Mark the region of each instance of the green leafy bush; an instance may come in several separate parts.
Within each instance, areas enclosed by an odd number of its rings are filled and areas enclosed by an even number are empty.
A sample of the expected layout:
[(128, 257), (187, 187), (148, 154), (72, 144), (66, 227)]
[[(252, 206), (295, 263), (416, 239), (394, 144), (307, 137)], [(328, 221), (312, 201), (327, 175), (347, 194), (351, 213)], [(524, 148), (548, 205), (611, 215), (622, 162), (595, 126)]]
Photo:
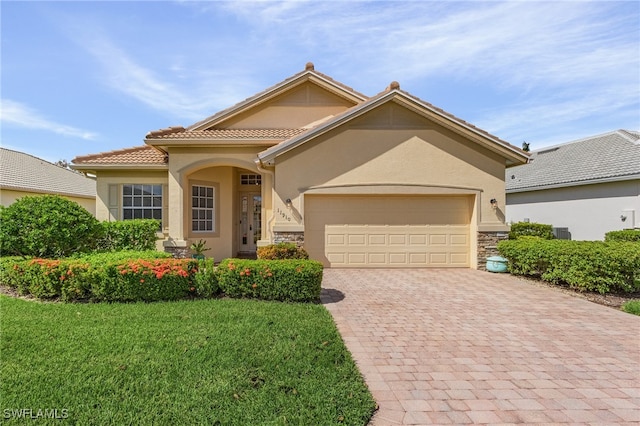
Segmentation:
[(103, 229), (92, 214), (75, 202), (56, 195), (43, 195), (41, 196), (28, 196), (21, 198), (9, 206), (0, 210), (0, 250), (3, 255), (18, 255), (48, 258), (56, 258), (68, 256), (73, 253), (94, 251)]
[(282, 243), (274, 244), (257, 248), (257, 255), (258, 259), (271, 260), (300, 259), (309, 259), (309, 255), (304, 248), (298, 246), (294, 243), (288, 243), (284, 242)]
[(91, 299), (97, 301), (116, 301), (120, 302), (143, 301), (149, 302), (156, 301), (178, 300), (194, 293), (196, 288), (191, 285), (191, 279), (197, 268), (197, 261), (185, 259), (132, 259), (128, 261), (111, 262), (93, 270), (93, 277), (91, 281)]
[(213, 258), (209, 258), (207, 259), (198, 260), (198, 267), (193, 278), (193, 286), (195, 289), (195, 294), (200, 297), (207, 298), (216, 296), (220, 291), (218, 281), (217, 268), (215, 267)]
[(622, 305), (621, 309), (625, 312), (635, 315), (639, 315), (640, 317), (640, 300), (630, 300)]
[(552, 230), (552, 225), (542, 224), (538, 223), (522, 222), (517, 222), (512, 224), (511, 225), (511, 229), (509, 235), (509, 239), (516, 239), (520, 238), (524, 236), (531, 236), (538, 237), (544, 239), (555, 239)]
[(44, 259), (40, 258), (23, 260), (3, 259), (0, 263), (0, 275), (3, 284), (16, 288), (20, 294), (30, 294), (39, 298), (60, 298), (64, 301), (90, 300), (95, 301), (118, 301), (122, 302), (137, 301), (177, 300), (196, 293), (196, 288), (192, 285), (193, 278), (198, 269), (198, 263), (192, 260), (157, 257), (159, 252), (150, 252), (150, 257), (145, 259), (144, 252), (129, 252), (125, 254), (97, 254), (82, 258), (54, 259)]
[(224, 294), (230, 297), (257, 298), (265, 300), (271, 300), (301, 302), (314, 302), (318, 300), (320, 295), (323, 270), (323, 266), (320, 262), (309, 260), (260, 260), (227, 259), (222, 261), (218, 267), (219, 285)]
[(157, 234), (161, 222), (154, 219), (136, 219), (130, 220), (107, 222), (100, 222), (103, 229), (103, 236), (98, 243), (97, 248), (102, 251), (111, 251), (134, 250), (140, 251), (149, 250), (154, 250), (156, 246)]
[(640, 229), (632, 229), (634, 230), (629, 230), (611, 231), (605, 234), (605, 241), (609, 242), (616, 241), (640, 242)]
[(498, 245), (499, 253), (509, 260), (509, 271), (514, 274), (538, 277), (548, 282), (565, 284), (582, 291), (597, 291), (603, 294), (613, 291), (631, 292), (640, 288), (640, 245), (633, 243), (621, 242), (547, 240), (536, 238), (522, 238), (517, 240), (501, 241)]

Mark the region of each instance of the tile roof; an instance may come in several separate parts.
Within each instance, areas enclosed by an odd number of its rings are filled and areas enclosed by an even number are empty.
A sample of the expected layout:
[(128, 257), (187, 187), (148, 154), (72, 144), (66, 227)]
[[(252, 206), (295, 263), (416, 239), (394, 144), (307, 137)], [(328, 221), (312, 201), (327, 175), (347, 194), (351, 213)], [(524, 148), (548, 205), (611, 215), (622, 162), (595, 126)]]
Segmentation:
[(134, 164), (141, 165), (143, 164), (154, 165), (166, 164), (166, 155), (153, 147), (145, 145), (124, 149), (77, 157), (72, 160), (73, 165), (98, 164)]
[(56, 165), (26, 153), (0, 148), (0, 188), (29, 192), (43, 193), (92, 198), (96, 196), (96, 182), (92, 179), (88, 178), (83, 175)]
[(546, 189), (550, 187), (578, 185), (591, 183), (595, 181), (610, 180), (625, 180), (634, 178), (640, 178), (640, 132), (624, 130), (619, 130), (554, 146), (532, 152), (531, 163), (507, 169), (505, 175), (507, 192), (515, 192)]
[(168, 129), (150, 132), (145, 139), (174, 139), (219, 140), (241, 140), (245, 139), (254, 140), (283, 140), (298, 135), (307, 129), (225, 129), (215, 129), (194, 131), (190, 130), (186, 130), (182, 128), (182, 130), (172, 131)]

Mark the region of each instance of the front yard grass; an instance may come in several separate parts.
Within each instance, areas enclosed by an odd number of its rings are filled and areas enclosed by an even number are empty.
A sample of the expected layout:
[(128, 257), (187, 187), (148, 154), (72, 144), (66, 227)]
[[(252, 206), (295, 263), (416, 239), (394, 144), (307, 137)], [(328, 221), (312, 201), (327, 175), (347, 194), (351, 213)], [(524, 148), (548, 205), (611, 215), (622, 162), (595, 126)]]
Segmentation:
[[(330, 315), (322, 305), (236, 300), (211, 300), (124, 304), (74, 304), (44, 303), (0, 296), (1, 325), (0, 409), (4, 420), (18, 419), (12, 413), (24, 408), (34, 415), (40, 410), (59, 410), (74, 424), (207, 424), (212, 425), (283, 424), (340, 424), (363, 425), (371, 418), (375, 403), (334, 325)], [(61, 420), (44, 420), (53, 423)]]

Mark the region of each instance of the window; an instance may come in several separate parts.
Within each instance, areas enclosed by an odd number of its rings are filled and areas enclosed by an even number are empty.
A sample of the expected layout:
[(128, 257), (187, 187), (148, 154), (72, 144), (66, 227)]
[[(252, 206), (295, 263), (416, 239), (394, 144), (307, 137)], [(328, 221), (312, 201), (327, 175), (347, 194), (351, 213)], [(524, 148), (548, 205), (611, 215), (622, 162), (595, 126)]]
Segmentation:
[(240, 176), (240, 184), (243, 185), (261, 185), (261, 175), (257, 174), (243, 174), (241, 175)]
[(162, 220), (162, 185), (140, 184), (125, 184), (123, 187), (123, 220), (138, 219), (155, 219)]
[(215, 187), (211, 186), (193, 185), (191, 186), (192, 208), (192, 231), (197, 232), (215, 232)]

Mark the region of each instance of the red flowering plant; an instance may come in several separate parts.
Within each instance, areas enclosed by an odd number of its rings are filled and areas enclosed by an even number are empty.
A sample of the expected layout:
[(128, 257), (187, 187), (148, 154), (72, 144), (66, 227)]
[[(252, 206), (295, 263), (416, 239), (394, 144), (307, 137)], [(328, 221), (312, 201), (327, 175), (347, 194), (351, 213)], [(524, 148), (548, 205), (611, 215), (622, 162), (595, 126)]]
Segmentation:
[(95, 300), (120, 301), (144, 301), (177, 300), (188, 295), (192, 286), (192, 277), (197, 271), (197, 262), (192, 260), (166, 258), (162, 259), (132, 259), (125, 261), (114, 262), (105, 266), (102, 270), (97, 273), (101, 275), (92, 281), (92, 295)]

